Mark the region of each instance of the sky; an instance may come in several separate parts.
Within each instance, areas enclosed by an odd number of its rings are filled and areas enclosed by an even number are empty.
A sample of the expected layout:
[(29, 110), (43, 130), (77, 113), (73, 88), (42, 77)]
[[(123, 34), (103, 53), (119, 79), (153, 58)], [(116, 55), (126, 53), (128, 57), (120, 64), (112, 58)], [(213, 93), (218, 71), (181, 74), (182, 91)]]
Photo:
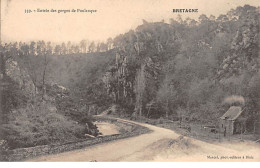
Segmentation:
[[(104, 41), (108, 38), (127, 32), (131, 29), (135, 29), (138, 25), (142, 24), (143, 19), (149, 22), (155, 22), (163, 20), (167, 23), (170, 18), (176, 18), (178, 14), (172, 12), (172, 9), (184, 8), (193, 9), (198, 9), (199, 13), (181, 14), (183, 18), (189, 17), (196, 19), (202, 14), (218, 16), (221, 14), (226, 14), (230, 9), (234, 9), (238, 6), (243, 6), (247, 4), (255, 6), (259, 6), (258, 0), (174, 0), (1, 0), (1, 34), (3, 42), (16, 41), (33, 41), (42, 40), (56, 42), (66, 42), (68, 41), (77, 42), (83, 39), (98, 41)], [(46, 13), (40, 12), (25, 13), (26, 9), (36, 10), (39, 9), (47, 9), (66, 10), (79, 9), (98, 10), (94, 13), (80, 12), (61, 13), (53, 12)]]

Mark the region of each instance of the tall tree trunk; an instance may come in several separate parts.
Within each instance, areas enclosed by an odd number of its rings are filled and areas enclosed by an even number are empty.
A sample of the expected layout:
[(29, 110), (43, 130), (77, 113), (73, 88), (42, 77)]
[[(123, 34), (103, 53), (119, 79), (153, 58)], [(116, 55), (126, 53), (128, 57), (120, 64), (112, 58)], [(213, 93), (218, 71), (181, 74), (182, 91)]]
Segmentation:
[(169, 97), (167, 97), (167, 104), (166, 115), (166, 119), (170, 118), (169, 117)]
[(142, 104), (139, 111), (139, 115), (141, 118), (142, 114)]
[[(1, 68), (4, 68), (3, 63), (4, 65), (4, 61), (2, 51), (0, 51), (0, 127), (2, 123), (3, 124), (4, 119), (3, 118), (4, 107), (3, 106), (4, 102), (3, 101), (4, 97), (3, 92), (3, 85), (2, 87), (3, 79), (3, 69)], [(1, 16), (2, 11), (1, 10), (2, 9), (1, 6), (1, 2), (2, 4), (1, 0), (0, 1), (0, 22), (1, 22), (2, 19)], [(1, 35), (1, 27), (2, 23), (0, 23), (0, 46), (1, 46), (1, 41), (2, 43), (1, 38), (2, 38)], [(3, 139), (3, 136), (1, 131), (0, 134), (0, 139)], [(1, 154), (2, 156), (2, 149), (0, 152), (0, 156)], [(1, 156), (0, 157), (1, 159)]]
[(32, 83), (34, 83), (34, 96), (36, 96), (37, 92), (37, 86), (36, 85), (37, 81), (36, 80)]
[(3, 114), (4, 110), (3, 109), (3, 97), (4, 99), (3, 92), (3, 84), (2, 86), (3, 82), (3, 56), (1, 52), (0, 59), (0, 125), (3, 124)]
[(46, 68), (44, 68), (43, 77), (42, 89), (43, 89), (42, 97), (43, 99), (46, 93), (45, 80)]
[(42, 82), (42, 90), (43, 88), (42, 99), (43, 99), (46, 93), (45, 79), (47, 66), (46, 54), (44, 57), (44, 68)]
[(120, 85), (119, 78), (117, 78), (118, 85), (117, 92), (117, 103), (119, 103), (120, 97)]
[(0, 122), (0, 124), (6, 123), (6, 103), (5, 92), (4, 85), (6, 81), (5, 82), (6, 78), (6, 60), (4, 59), (4, 55), (5, 54), (1, 53), (0, 58), (0, 116), (1, 114), (0, 119), (1, 117)]
[(145, 89), (145, 76), (144, 72), (145, 68), (145, 65), (142, 65), (141, 68), (137, 74), (136, 83), (137, 81), (136, 86), (136, 111), (139, 112), (139, 116), (142, 116), (143, 104), (143, 96)]

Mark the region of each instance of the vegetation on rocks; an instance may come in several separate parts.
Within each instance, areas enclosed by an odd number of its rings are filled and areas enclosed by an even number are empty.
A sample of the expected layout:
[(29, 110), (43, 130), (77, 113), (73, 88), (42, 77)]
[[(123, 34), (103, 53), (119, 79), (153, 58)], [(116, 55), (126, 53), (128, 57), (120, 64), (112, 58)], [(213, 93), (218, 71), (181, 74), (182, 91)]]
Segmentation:
[(179, 119), (183, 118), (190, 121), (215, 122), (227, 110), (228, 106), (224, 102), (225, 98), (234, 95), (242, 96), (246, 100), (243, 105), (244, 113), (248, 116), (255, 116), (259, 115), (260, 104), (259, 89), (259, 24), (258, 20), (259, 16), (259, 7), (245, 6), (230, 10), (227, 14), (216, 17), (212, 16), (201, 15), (198, 21), (187, 18), (184, 20), (179, 16), (177, 20), (170, 19), (170, 23), (160, 22), (150, 23), (146, 21), (135, 29), (118, 36), (114, 40), (114, 45), (117, 50), (116, 61), (114, 66), (108, 70), (105, 76), (108, 93), (114, 100), (114, 102), (128, 109), (131, 115), (144, 116), (150, 118), (157, 118), (161, 117)]

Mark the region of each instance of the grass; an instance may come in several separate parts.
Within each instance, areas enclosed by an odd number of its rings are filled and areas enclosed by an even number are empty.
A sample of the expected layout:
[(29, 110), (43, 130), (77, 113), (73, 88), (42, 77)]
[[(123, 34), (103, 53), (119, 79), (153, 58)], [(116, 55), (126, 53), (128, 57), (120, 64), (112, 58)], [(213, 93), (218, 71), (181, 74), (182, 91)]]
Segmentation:
[[(208, 125), (213, 125), (208, 123), (190, 122), (182, 122), (181, 127), (179, 121), (172, 121), (164, 118), (154, 119), (149, 119), (145, 117), (139, 117), (134, 120), (136, 121), (153, 125), (160, 127), (165, 128), (172, 130), (181, 135), (187, 136), (190, 137), (207, 142), (212, 143), (218, 143), (227, 141), (236, 142), (250, 141), (253, 142), (259, 139), (259, 135), (253, 135), (252, 133), (242, 134), (244, 135), (237, 134), (230, 136), (228, 136), (224, 137), (223, 133), (216, 133), (210, 132), (210, 129), (204, 129), (203, 126)], [(130, 117), (122, 117), (126, 119), (132, 120), (132, 118)]]
[(7, 124), (4, 124), (1, 129), (4, 134), (4, 138), (7, 142), (10, 149), (36, 146), (70, 141), (74, 141), (82, 137), (87, 130), (84, 125), (77, 124), (76, 122), (69, 119), (63, 115), (56, 112), (57, 111), (49, 110), (49, 108), (54, 106), (50, 103), (38, 103), (40, 104), (31, 105), (12, 111), (12, 116)]

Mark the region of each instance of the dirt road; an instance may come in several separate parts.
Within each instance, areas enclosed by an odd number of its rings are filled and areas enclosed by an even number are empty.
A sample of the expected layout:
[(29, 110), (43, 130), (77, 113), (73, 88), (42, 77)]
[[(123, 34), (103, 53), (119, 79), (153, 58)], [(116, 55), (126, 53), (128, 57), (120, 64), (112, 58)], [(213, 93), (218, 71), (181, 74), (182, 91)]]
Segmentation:
[(100, 162), (101, 161), (260, 161), (259, 149), (260, 149), (258, 144), (253, 148), (248, 148), (244, 149), (242, 145), (238, 150), (229, 148), (222, 145), (216, 145), (185, 137), (180, 136), (171, 130), (150, 125), (119, 119), (122, 121), (138, 124), (146, 127), (152, 130), (153, 132), (147, 134), (143, 134), (136, 137), (127, 138), (93, 146), (78, 150), (58, 154), (39, 157), (28, 161), (96, 161)]
[(105, 122), (95, 122), (93, 123), (97, 126), (98, 130), (103, 134), (101, 135), (108, 135), (119, 134), (118, 128), (113, 124)]

